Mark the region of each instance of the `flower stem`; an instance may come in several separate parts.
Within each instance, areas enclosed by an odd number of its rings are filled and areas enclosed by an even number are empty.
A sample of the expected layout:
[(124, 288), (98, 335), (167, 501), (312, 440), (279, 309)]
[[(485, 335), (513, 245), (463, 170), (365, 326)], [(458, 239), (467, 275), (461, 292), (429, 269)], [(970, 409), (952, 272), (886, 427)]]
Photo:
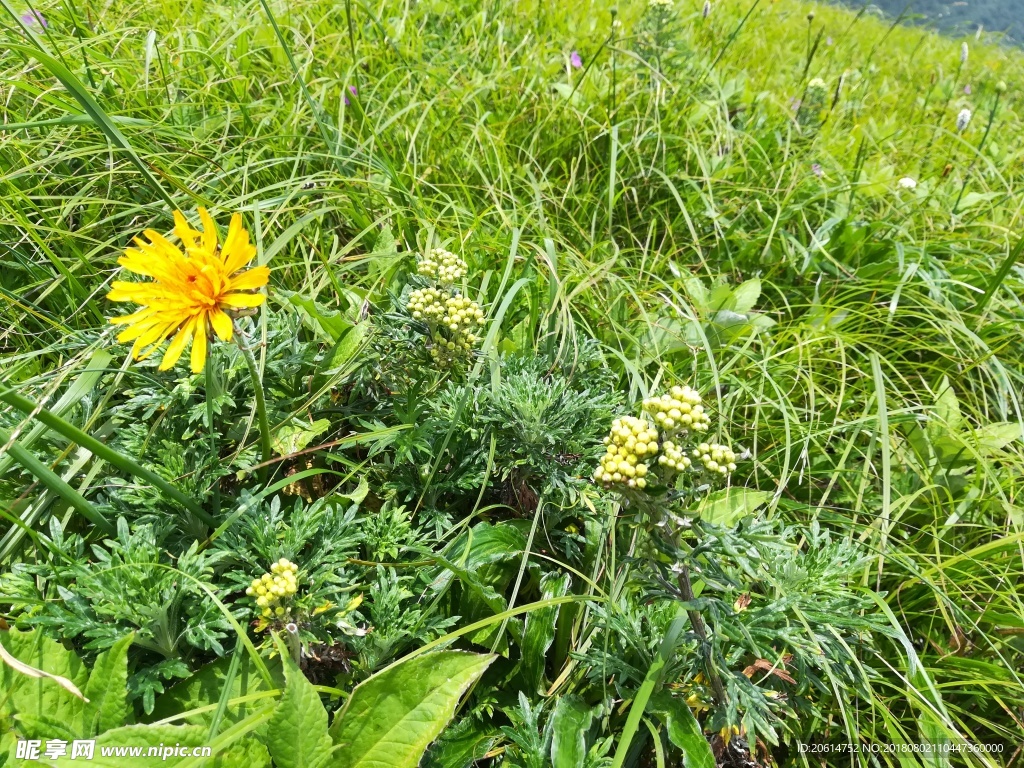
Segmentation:
[[(726, 694), (723, 683), (713, 662), (711, 645), (708, 640), (708, 632), (701, 613), (696, 609), (687, 609), (687, 614), (693, 629), (701, 641), (701, 648), (706, 676), (711, 686), (716, 705), (723, 706), (726, 701)], [(685, 602), (690, 603), (695, 599), (690, 578), (689, 566), (683, 563), (678, 579), (681, 596)]]
[[(215, 415), (215, 401), (219, 391), (216, 379), (216, 356), (214, 352), (215, 346), (211, 345), (208, 354), (205, 371), (205, 392), (207, 425), (209, 440), (209, 448), (211, 467), (218, 467), (219, 457), (217, 439), (214, 423)], [(211, 504), (213, 517), (218, 517), (220, 512), (220, 477), (216, 476), (213, 482)]]
[(266, 465), (271, 459), (271, 435), (262, 382), (256, 361), (251, 350), (241, 339), (241, 334), (235, 332), (234, 339), (246, 362), (253, 387), (261, 440), (261, 465), (257, 472), (261, 483), (266, 484), (268, 469)]

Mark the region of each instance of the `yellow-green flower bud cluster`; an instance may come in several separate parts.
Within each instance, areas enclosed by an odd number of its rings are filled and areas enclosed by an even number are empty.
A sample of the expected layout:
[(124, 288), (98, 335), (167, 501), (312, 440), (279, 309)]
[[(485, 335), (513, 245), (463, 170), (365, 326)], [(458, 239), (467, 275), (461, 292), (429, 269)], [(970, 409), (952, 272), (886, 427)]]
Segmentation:
[(662, 445), (662, 454), (658, 459), (659, 465), (664, 466), (671, 470), (678, 471), (682, 471), (691, 466), (692, 462), (689, 456), (685, 455), (681, 447), (670, 440), (665, 440)]
[(605, 438), (606, 452), (594, 474), (594, 478), (606, 487), (617, 485), (625, 485), (631, 488), (643, 489), (647, 486), (648, 463), (647, 459), (658, 453), (659, 447), (656, 428), (646, 419), (629, 416), (624, 416), (613, 420), (609, 436)]
[(446, 316), (446, 308), (442, 292), (437, 289), (428, 287), (412, 291), (409, 296), (407, 307), (415, 320), (438, 321)]
[(247, 595), (255, 598), (256, 604), (261, 614), (265, 618), (285, 619), (290, 615), (290, 608), (286, 603), (297, 593), (297, 578), (298, 566), (282, 557), (280, 560), (272, 564), (269, 572), (254, 580), (246, 590)]
[(450, 285), (461, 279), (467, 273), (467, 265), (465, 261), (455, 254), (439, 247), (431, 250), (417, 262), (417, 272), (422, 276), (433, 279), (444, 285)]
[(478, 303), (457, 294), (445, 300), (444, 314), (437, 325), (447, 331), (447, 338), (437, 329), (432, 336), (433, 344), (430, 351), (433, 358), (439, 362), (448, 362), (456, 358), (466, 357), (479, 342), (480, 338), (476, 333), (484, 324), (484, 313)]
[(727, 475), (736, 469), (736, 455), (728, 446), (716, 443), (701, 443), (693, 452), (693, 457), (701, 462), (706, 470), (723, 475)]
[(643, 402), (643, 409), (652, 416), (657, 426), (668, 433), (679, 428), (702, 432), (709, 428), (710, 417), (705, 413), (699, 393), (687, 386), (673, 386), (669, 393), (656, 397), (647, 398)]

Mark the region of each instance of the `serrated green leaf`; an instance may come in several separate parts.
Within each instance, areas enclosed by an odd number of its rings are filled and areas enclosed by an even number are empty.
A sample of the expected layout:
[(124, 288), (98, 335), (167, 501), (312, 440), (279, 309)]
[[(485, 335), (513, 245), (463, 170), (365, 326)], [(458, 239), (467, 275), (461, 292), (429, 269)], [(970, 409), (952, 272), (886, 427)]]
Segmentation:
[(85, 709), (85, 736), (91, 736), (125, 725), (129, 711), (127, 705), (127, 654), (135, 635), (129, 634), (119, 640), (106, 651), (99, 655), (91, 672), (84, 693), (89, 701)]
[(479, 678), (496, 657), (453, 651), (443, 651), (421, 655), (380, 672), (356, 687), (331, 727), (331, 735), (338, 748), (331, 765), (339, 768), (415, 768), (428, 746), (441, 732), (453, 716), (458, 701), (469, 686)]
[(331, 739), (328, 733), (328, 716), (318, 694), (295, 663), (289, 658), (284, 661), (286, 688), (281, 700), (268, 724), (266, 744), (277, 768), (319, 768), (327, 763), (332, 751)]

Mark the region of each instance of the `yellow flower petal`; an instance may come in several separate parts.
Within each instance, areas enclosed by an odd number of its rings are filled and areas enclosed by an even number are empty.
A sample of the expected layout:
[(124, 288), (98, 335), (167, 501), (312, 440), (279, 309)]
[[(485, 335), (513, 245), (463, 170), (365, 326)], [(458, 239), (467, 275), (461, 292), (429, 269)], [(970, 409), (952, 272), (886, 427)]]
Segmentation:
[(207, 330), (202, 317), (199, 318), (196, 329), (191, 352), (191, 369), (193, 373), (200, 373), (204, 368), (207, 356)]
[(191, 337), (196, 323), (196, 318), (192, 316), (181, 328), (169, 346), (159, 366), (160, 371), (170, 370), (181, 356), (184, 349)]
[(263, 303), (266, 297), (262, 294), (256, 294), (237, 293), (224, 295), (220, 299), (220, 303), (229, 307), (244, 308), (258, 307)]
[(203, 229), (201, 237), (201, 245), (203, 249), (212, 254), (216, 251), (218, 243), (218, 237), (216, 225), (212, 218), (204, 207), (200, 207), (198, 211), (203, 225)]
[(270, 269), (265, 266), (259, 266), (248, 270), (230, 279), (230, 290), (235, 291), (263, 288), (269, 280)]
[(224, 341), (230, 341), (233, 335), (233, 325), (230, 317), (220, 309), (215, 309), (208, 314), (213, 328), (219, 338)]
[(199, 233), (191, 227), (181, 212), (176, 210), (173, 215), (175, 223), (174, 232), (182, 242), (183, 248), (187, 249), (196, 247), (196, 239)]

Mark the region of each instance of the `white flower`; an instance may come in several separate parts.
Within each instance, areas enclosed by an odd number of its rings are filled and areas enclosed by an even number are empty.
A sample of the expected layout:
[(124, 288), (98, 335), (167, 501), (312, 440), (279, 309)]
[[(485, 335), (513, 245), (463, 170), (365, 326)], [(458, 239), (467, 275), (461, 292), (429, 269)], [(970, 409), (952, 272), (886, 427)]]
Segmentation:
[(910, 177), (903, 177), (898, 181), (898, 185), (901, 189), (912, 190), (916, 189), (917, 185), (917, 181)]
[(969, 48), (967, 43), (963, 42), (961, 47), (961, 51), (960, 58), (962, 64), (966, 64), (968, 60), (969, 54)]
[(703, 7), (702, 16), (706, 20), (710, 14), (712, 9), (710, 0), (705, 0)]
[(963, 132), (968, 126), (972, 117), (972, 113), (970, 109), (964, 108), (966, 109), (961, 110), (956, 119), (956, 125), (958, 132)]

